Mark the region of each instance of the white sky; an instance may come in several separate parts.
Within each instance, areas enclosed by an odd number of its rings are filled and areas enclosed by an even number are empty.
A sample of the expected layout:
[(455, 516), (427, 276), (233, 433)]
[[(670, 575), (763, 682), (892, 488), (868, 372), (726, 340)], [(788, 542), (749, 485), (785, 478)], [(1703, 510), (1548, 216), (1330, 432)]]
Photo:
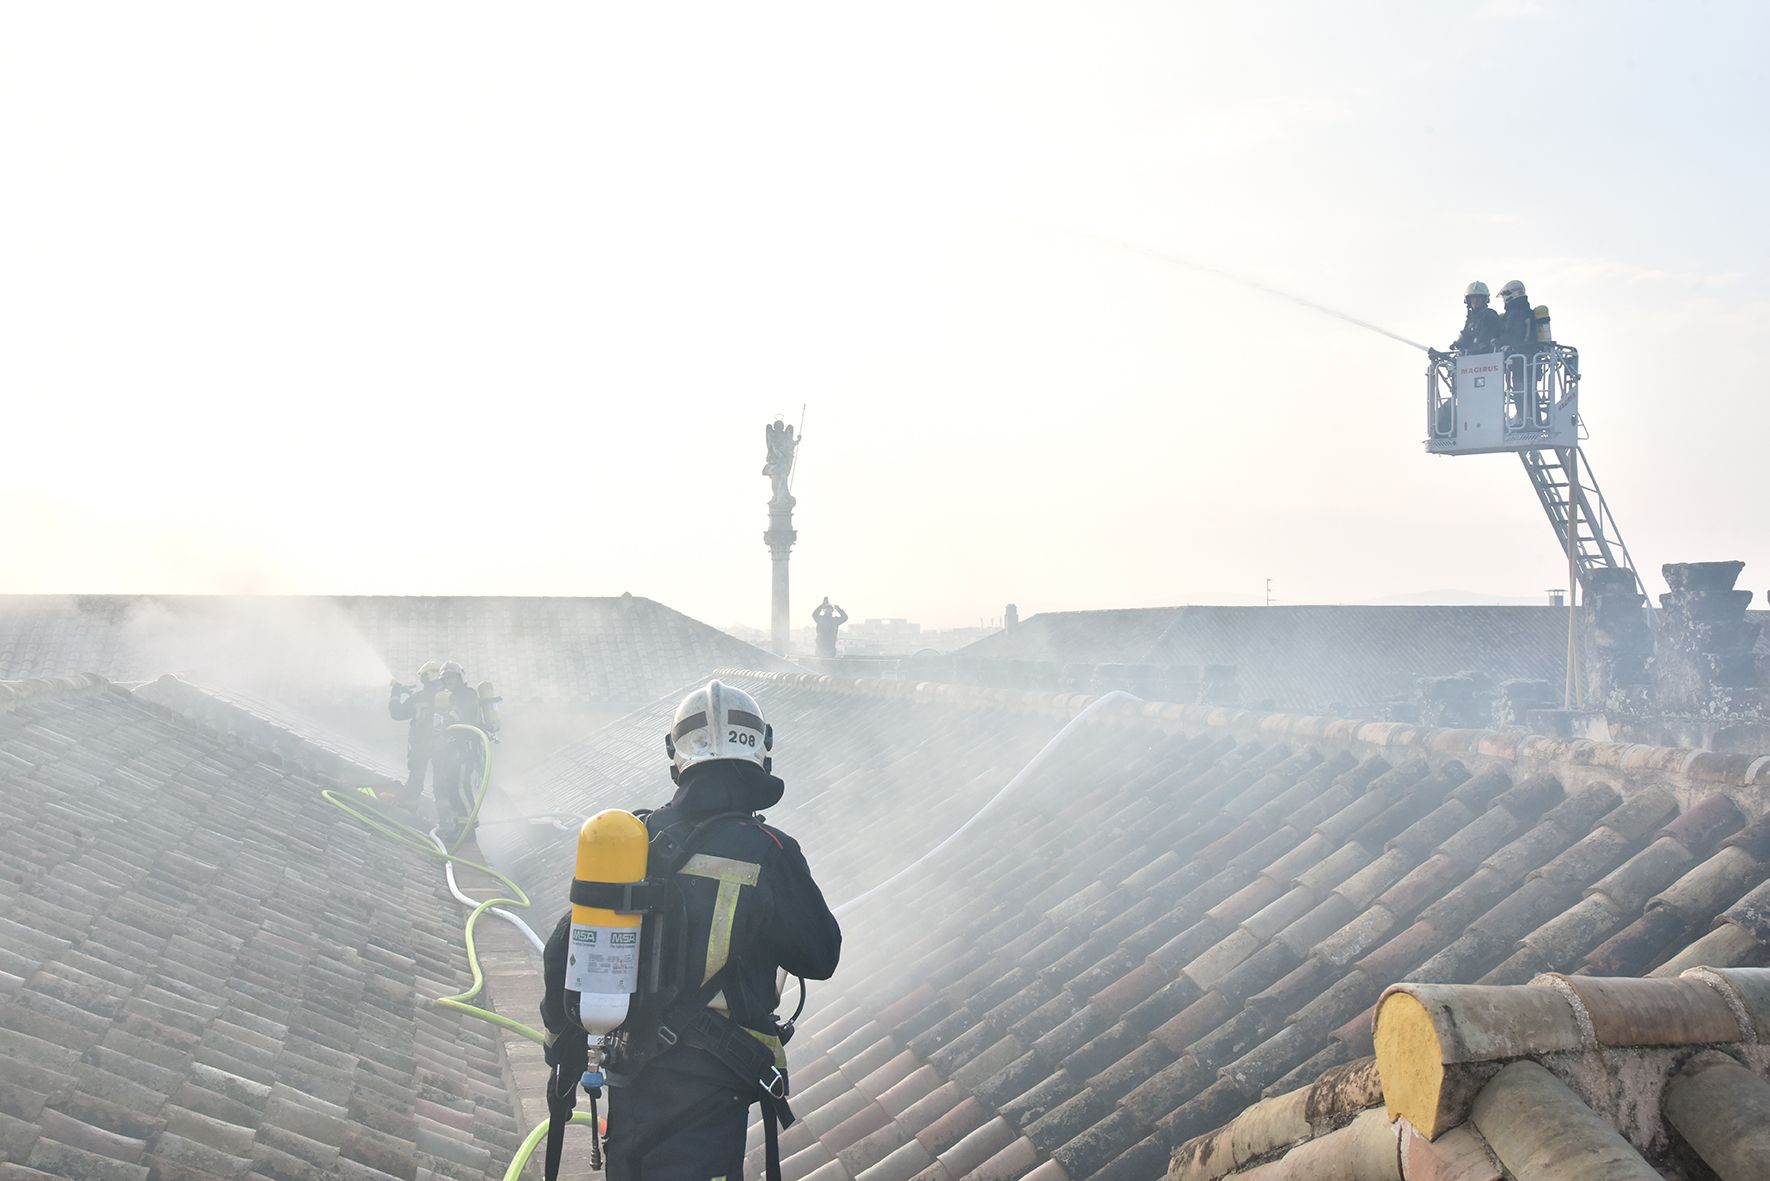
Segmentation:
[(1515, 460), (1425, 456), (1421, 359), (1400, 345), (1226, 282), (1100, 246), (1117, 237), (1240, 271), (1442, 346), (1460, 326), (1463, 285), (1522, 278), (1584, 358), (1590, 456), (1650, 582), (1663, 561), (1743, 557), (1746, 587), (1770, 586), (1763, 494), (1770, 314), (1764, 5), (1591, 3), (670, 5), (357, 3), (0, 5), (0, 493), (8, 510), (0, 590), (645, 594), (717, 624), (767, 621), (763, 421), (810, 404), (798, 489), (795, 622), (827, 592), (852, 612), (956, 626), (1001, 613), (1257, 596), (1268, 575), (1284, 601), (1349, 601), (1438, 588), (1534, 598), (1566, 571)]

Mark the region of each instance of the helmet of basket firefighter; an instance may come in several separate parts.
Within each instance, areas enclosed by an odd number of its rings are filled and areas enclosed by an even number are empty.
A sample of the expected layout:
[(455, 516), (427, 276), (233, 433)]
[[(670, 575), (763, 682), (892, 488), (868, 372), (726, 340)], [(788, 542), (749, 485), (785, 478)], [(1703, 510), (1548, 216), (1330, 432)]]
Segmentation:
[(1505, 300), (1526, 299), (1526, 292), (1524, 284), (1518, 280), (1513, 280), (1506, 283), (1501, 289), (1501, 297)]
[(692, 766), (723, 760), (752, 764), (766, 771), (771, 770), (772, 731), (753, 696), (715, 680), (687, 695), (678, 706), (664, 744), (672, 762), (671, 772), (673, 781)]
[(421, 685), (428, 685), (442, 674), (445, 666), (433, 659), (425, 662), (417, 671)]
[(1490, 293), (1486, 284), (1481, 281), (1474, 281), (1469, 284), (1465, 292), (1465, 298), (1479, 297), (1485, 299), (1489, 297)]

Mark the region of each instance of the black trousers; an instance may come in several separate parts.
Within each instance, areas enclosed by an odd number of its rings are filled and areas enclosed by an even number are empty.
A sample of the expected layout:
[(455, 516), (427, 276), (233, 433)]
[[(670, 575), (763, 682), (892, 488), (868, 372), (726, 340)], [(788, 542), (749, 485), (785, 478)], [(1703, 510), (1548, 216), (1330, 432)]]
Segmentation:
[(430, 762), (430, 752), (408, 752), (408, 777), (405, 787), (406, 797), (414, 802), (421, 796), (425, 783), (426, 772)]
[(680, 1050), (650, 1063), (633, 1084), (609, 1088), (606, 1146), (606, 1181), (741, 1181), (751, 1098), (711, 1070), (677, 1068), (671, 1061)]

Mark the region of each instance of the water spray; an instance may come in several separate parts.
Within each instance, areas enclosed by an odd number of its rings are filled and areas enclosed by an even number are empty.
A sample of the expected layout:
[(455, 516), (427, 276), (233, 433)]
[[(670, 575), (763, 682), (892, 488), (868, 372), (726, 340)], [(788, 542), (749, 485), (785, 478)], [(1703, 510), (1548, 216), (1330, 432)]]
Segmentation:
[(1176, 255), (1119, 239), (1106, 238), (1090, 234), (1086, 236), (1097, 242), (1143, 257), (1171, 264), (1239, 284), (1381, 335), (1424, 352), (1432, 352), (1429, 347), (1382, 327), (1300, 295), (1270, 286), (1257, 280)]

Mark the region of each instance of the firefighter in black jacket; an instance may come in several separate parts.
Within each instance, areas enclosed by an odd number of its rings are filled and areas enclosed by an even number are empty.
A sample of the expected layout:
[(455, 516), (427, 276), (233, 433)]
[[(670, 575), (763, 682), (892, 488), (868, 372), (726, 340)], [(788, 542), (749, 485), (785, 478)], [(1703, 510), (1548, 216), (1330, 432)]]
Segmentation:
[(1498, 330), (1495, 337), (1496, 346), (1512, 351), (1527, 353), (1536, 350), (1536, 325), (1534, 311), (1529, 301), (1524, 284), (1518, 280), (1511, 280), (1501, 288), (1501, 296), (1504, 303), (1504, 312), (1499, 318)]
[(1501, 318), (1498, 312), (1491, 308), (1489, 290), (1484, 282), (1474, 281), (1467, 287), (1464, 301), (1466, 310), (1465, 325), (1451, 347), (1452, 351), (1459, 354), (1477, 354), (1489, 351), (1500, 330)]
[(390, 793), (395, 803), (408, 808), (415, 807), (424, 790), (426, 773), (434, 753), (435, 731), (433, 720), (433, 704), (435, 696), (442, 688), (441, 677), (443, 666), (432, 658), (418, 669), (419, 685), (415, 687), (394, 680), (390, 682), (389, 713), (394, 721), (409, 721), (407, 759), (408, 777), (402, 792)]
[[(770, 773), (772, 734), (752, 697), (715, 680), (682, 700), (666, 742), (677, 790), (667, 805), (643, 816), (651, 845), (647, 878), (666, 872), (681, 902), (682, 930), (663, 939), (665, 989), (660, 996), (637, 995), (608, 1066), (609, 1102), (606, 1147), (608, 1181), (737, 1181), (741, 1177), (749, 1110), (760, 1100), (767, 1123), (786, 1117), (786, 1062), (783, 1045), (792, 1032), (776, 1018), (779, 974), (827, 980), (836, 969), (842, 934), (795, 841), (754, 814), (779, 802), (785, 785)], [(568, 912), (548, 940), (544, 958), (545, 992), (541, 1008), (556, 1087), (575, 1087), (587, 1057), (586, 1033), (576, 1020), (577, 996), (563, 986), (571, 920)], [(761, 1061), (739, 1065), (749, 1052)]]

